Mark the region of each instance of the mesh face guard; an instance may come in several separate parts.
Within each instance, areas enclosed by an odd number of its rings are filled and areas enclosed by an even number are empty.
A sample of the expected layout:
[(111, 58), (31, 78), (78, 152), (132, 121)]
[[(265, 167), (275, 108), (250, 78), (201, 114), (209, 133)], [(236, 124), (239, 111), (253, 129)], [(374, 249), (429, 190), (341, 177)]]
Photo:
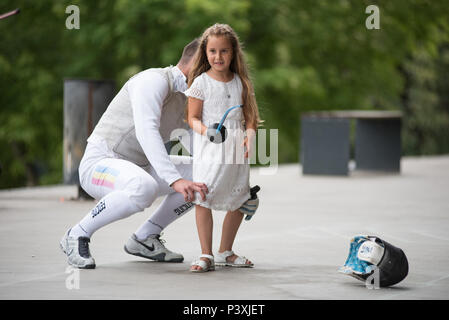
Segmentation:
[(206, 132), (207, 137), (209, 141), (215, 143), (215, 144), (219, 144), (225, 141), (227, 137), (227, 131), (226, 127), (222, 125), (220, 129), (217, 131), (219, 124), (215, 123), (209, 127)]
[(219, 123), (215, 123), (209, 127), (206, 133), (208, 140), (214, 143), (219, 144), (223, 142), (224, 142), (227, 137), (227, 133), (226, 128), (223, 124), (229, 112), (237, 108), (243, 107), (243, 105), (238, 105), (228, 108), (222, 117)]

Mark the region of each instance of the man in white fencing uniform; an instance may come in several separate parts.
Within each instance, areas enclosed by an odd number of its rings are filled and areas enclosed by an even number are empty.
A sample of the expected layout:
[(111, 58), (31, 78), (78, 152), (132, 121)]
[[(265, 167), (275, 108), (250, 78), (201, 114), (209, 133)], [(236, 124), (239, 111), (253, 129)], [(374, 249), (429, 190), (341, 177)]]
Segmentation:
[[(80, 268), (95, 268), (95, 261), (90, 253), (89, 246), (90, 238), (95, 231), (104, 226), (150, 207), (158, 196), (168, 195), (152, 215), (130, 238), (125, 245), (125, 252), (157, 261), (172, 262), (183, 262), (183, 255), (167, 250), (161, 241), (160, 234), (165, 227), (188, 211), (193, 205), (187, 202), (193, 200), (194, 192), (198, 192), (204, 200), (208, 192), (206, 184), (192, 182), (192, 163), (173, 161), (175, 157), (168, 154), (164, 144), (170, 140), (170, 134), (176, 129), (190, 129), (183, 121), (186, 97), (183, 93), (187, 88), (186, 79), (191, 66), (192, 58), (198, 46), (198, 41), (194, 40), (185, 47), (181, 58), (176, 66), (144, 70), (128, 80), (111, 102), (89, 138), (85, 153), (79, 167), (80, 184), (85, 191), (99, 202), (84, 218), (66, 232), (60, 243), (61, 248), (67, 256), (70, 265)], [(190, 146), (185, 145), (188, 151)]]

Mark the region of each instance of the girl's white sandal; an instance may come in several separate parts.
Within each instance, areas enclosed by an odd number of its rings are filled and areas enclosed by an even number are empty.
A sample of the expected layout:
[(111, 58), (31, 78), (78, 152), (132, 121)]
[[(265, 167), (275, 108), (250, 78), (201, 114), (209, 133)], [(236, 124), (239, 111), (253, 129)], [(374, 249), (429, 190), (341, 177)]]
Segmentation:
[[(191, 263), (191, 267), (194, 266), (198, 266), (202, 268), (203, 269), (194, 269), (190, 268), (190, 271), (193, 272), (201, 273), (203, 272), (214, 271), (215, 269), (215, 267), (214, 256), (206, 254), (201, 254), (198, 259), (194, 261)], [(209, 259), (210, 263), (209, 264), (205, 261), (200, 259), (201, 258), (205, 258)]]
[(232, 267), (249, 268), (254, 266), (254, 264), (252, 263), (248, 263), (249, 260), (246, 257), (242, 256), (237, 256), (237, 258), (233, 261), (235, 262), (228, 262), (227, 259), (230, 256), (234, 255), (234, 251), (225, 251), (221, 253), (219, 252), (217, 253), (215, 261), (215, 265), (220, 266), (228, 266)]

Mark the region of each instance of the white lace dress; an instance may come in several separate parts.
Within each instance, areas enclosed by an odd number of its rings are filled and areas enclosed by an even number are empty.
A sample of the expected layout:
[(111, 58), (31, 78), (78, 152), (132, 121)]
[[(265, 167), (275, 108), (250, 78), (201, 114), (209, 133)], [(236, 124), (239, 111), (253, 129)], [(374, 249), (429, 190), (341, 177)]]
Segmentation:
[[(228, 115), (223, 124), (227, 131), (227, 138), (223, 143), (217, 144), (209, 141), (206, 137), (194, 132), (193, 149), (193, 181), (206, 183), (209, 191), (204, 202), (200, 195), (196, 192), (194, 203), (201, 206), (220, 211), (236, 210), (250, 197), (249, 188), (249, 161), (244, 156), (245, 149), (242, 145), (244, 137), (243, 113), (241, 108), (234, 108)], [(242, 83), (238, 75), (234, 74), (234, 79), (226, 83), (214, 79), (205, 73), (196, 78), (189, 89), (184, 92), (188, 96), (203, 100), (202, 122), (207, 127), (219, 122), (228, 108), (242, 104)]]

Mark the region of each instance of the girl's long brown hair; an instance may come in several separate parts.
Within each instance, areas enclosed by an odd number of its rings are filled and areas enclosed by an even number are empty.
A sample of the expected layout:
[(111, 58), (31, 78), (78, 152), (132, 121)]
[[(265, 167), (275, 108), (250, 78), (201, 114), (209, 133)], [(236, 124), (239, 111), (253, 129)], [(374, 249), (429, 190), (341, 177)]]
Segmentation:
[[(238, 36), (230, 26), (226, 24), (219, 24), (217, 23), (205, 30), (200, 40), (200, 44), (193, 59), (194, 59), (192, 67), (188, 77), (188, 87), (190, 87), (196, 77), (209, 70), (211, 67), (208, 61), (206, 51), (208, 40), (210, 36), (224, 36), (228, 38), (232, 44), (233, 56), (230, 66), (230, 71), (238, 74), (242, 82), (243, 90), (242, 94), (243, 106), (243, 111), (247, 128), (250, 127), (256, 129), (262, 121), (260, 118), (257, 103), (255, 97), (253, 85), (249, 75), (248, 67), (245, 61), (244, 55)], [(187, 115), (188, 110), (186, 110), (186, 119)]]

